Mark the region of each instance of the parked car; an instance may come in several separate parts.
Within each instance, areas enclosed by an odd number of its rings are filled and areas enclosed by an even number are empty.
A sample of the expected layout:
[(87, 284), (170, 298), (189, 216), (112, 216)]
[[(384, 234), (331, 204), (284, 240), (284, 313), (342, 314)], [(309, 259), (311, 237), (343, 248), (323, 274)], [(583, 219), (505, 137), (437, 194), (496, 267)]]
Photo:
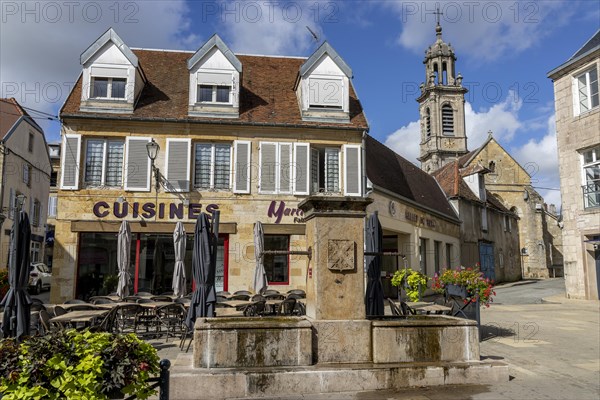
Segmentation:
[(30, 271), (29, 286), (33, 294), (39, 294), (44, 289), (50, 289), (52, 280), (52, 276), (50, 271), (47, 266), (43, 263), (32, 263), (31, 266)]

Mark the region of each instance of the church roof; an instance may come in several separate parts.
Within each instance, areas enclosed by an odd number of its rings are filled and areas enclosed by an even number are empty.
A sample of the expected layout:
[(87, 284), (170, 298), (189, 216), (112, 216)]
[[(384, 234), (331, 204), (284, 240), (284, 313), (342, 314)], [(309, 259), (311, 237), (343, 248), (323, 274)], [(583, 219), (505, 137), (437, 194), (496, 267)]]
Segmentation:
[(415, 206), (453, 220), (458, 220), (457, 216), (448, 201), (443, 191), (432, 176), (423, 171), (412, 163), (372, 137), (368, 135), (365, 140), (366, 156), (366, 169), (367, 177), (375, 186), (383, 189), (407, 200)]
[(445, 42), (442, 37), (442, 28), (438, 23), (436, 27), (436, 35), (437, 39), (426, 51), (425, 60), (433, 58), (440, 56), (453, 57), (455, 60), (456, 58), (454, 51), (450, 43)]

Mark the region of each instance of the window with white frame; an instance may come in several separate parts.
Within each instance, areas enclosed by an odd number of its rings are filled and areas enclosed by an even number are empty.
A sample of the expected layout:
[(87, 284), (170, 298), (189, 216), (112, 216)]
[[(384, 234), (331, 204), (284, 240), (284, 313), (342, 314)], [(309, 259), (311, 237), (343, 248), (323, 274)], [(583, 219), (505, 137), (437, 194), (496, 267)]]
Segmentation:
[(340, 149), (333, 147), (320, 148), (311, 148), (311, 193), (340, 193)]
[(48, 217), (56, 217), (57, 215), (57, 201), (59, 199), (55, 196), (51, 196), (49, 197), (48, 210)]
[(600, 207), (600, 146), (586, 150), (582, 152), (582, 174), (583, 184), (584, 206), (586, 208)]
[(41, 247), (41, 243), (36, 241), (31, 241), (30, 244), (30, 262), (32, 263), (41, 261), (40, 259)]
[(227, 104), (231, 103), (230, 98), (231, 86), (213, 85), (206, 85), (202, 84), (198, 85), (197, 98), (197, 102), (202, 103), (220, 103)]
[(597, 68), (594, 66), (593, 68), (576, 77), (575, 78), (574, 87), (575, 105), (575, 115), (579, 115), (599, 106), (599, 96), (598, 73)]
[(41, 204), (39, 200), (35, 199), (33, 205), (32, 225), (36, 227), (40, 225), (41, 217)]
[(231, 144), (196, 143), (194, 155), (194, 188), (199, 189), (208, 189), (229, 190), (231, 186)]
[(127, 79), (124, 78), (91, 77), (90, 98), (99, 99), (125, 99)]
[(118, 187), (122, 185), (124, 141), (118, 141), (98, 139), (89, 139), (86, 144), (85, 167), (84, 181), (86, 186), (103, 186)]

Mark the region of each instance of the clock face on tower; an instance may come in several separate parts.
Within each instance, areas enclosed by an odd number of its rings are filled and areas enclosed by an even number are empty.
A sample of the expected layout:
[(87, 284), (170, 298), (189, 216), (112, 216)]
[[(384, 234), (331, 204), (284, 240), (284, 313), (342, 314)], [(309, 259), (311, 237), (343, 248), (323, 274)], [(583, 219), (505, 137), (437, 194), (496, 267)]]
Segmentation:
[(445, 142), (445, 146), (448, 148), (453, 148), (454, 146), (454, 141), (450, 140), (451, 139), (446, 139)]

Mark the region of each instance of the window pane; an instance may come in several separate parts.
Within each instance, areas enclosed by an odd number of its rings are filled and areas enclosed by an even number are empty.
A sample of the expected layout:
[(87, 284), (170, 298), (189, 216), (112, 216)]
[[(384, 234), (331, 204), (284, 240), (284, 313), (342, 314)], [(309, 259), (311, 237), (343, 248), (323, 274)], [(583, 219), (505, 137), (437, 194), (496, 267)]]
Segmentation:
[(106, 98), (108, 95), (108, 78), (92, 78), (92, 92), (91, 97), (94, 98)]
[(111, 97), (114, 98), (120, 98), (124, 99), (125, 97), (125, 93), (126, 79), (119, 79), (113, 78), (112, 81), (112, 90)]
[(586, 151), (583, 153), (584, 159), (584, 164), (587, 164), (593, 162), (593, 155), (594, 149)]
[(599, 181), (600, 179), (600, 164), (594, 166), (586, 167), (585, 170), (586, 179), (586, 183), (591, 183), (595, 181)]
[(103, 152), (104, 141), (94, 140), (89, 140), (87, 143), (86, 158), (85, 179), (85, 183), (89, 185), (100, 185), (102, 176)]
[(200, 102), (212, 102), (212, 86), (206, 85), (199, 85), (198, 88), (197, 101)]
[(339, 153), (338, 149), (325, 149), (325, 192), (339, 192)]
[[(288, 255), (265, 255), (264, 260), (266, 273), (269, 283), (288, 283)], [(265, 250), (289, 250), (289, 236), (283, 235), (264, 235), (264, 245)]]
[(227, 145), (215, 145), (215, 151), (214, 188), (219, 189), (229, 189), (230, 185), (230, 162), (231, 146)]
[(217, 86), (217, 97), (216, 101), (219, 102), (229, 103), (229, 99), (230, 87), (228, 86)]
[(588, 74), (582, 74), (578, 79), (579, 103), (580, 101), (580, 111), (586, 111), (589, 109), (588, 104), (588, 89), (586, 85), (586, 75)]
[(122, 182), (122, 170), (123, 162), (124, 142), (114, 142), (110, 141), (112, 142), (108, 142), (106, 176), (105, 184), (108, 186), (121, 186)]
[(212, 145), (210, 144), (196, 144), (195, 151), (195, 165), (194, 188), (210, 188), (211, 159)]
[(590, 91), (591, 103), (591, 107), (593, 108), (598, 106), (599, 104), (599, 97), (598, 78), (597, 71), (595, 68), (589, 72)]

